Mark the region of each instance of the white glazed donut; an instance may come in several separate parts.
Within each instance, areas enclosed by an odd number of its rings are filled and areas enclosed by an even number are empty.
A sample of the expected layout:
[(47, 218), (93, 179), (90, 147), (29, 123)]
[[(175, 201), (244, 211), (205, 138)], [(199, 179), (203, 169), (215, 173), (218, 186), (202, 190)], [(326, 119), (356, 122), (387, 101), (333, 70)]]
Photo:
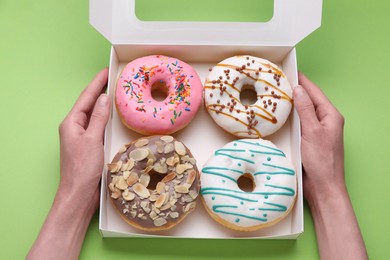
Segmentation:
[[(204, 93), (205, 105), (209, 113), (216, 123), (225, 130), (238, 137), (249, 138), (260, 138), (272, 134), (283, 126), (289, 116), (292, 106), (292, 89), (285, 75), (279, 67), (267, 60), (251, 56), (246, 55), (244, 56), (236, 56), (225, 59), (212, 68), (211, 68), (204, 85)], [(240, 92), (248, 86), (252, 86), (258, 95), (255, 104), (245, 105), (241, 104)]]
[[(252, 231), (275, 224), (285, 217), (293, 207), (296, 198), (297, 178), (291, 162), (286, 158), (285, 154), (272, 143), (262, 139), (241, 139), (229, 143), (215, 152), (205, 165), (200, 176), (202, 200), (211, 217), (221, 224), (232, 229), (242, 231)], [(253, 181), (253, 191), (248, 192), (242, 191), (238, 185), (238, 179), (244, 175), (249, 176)]]

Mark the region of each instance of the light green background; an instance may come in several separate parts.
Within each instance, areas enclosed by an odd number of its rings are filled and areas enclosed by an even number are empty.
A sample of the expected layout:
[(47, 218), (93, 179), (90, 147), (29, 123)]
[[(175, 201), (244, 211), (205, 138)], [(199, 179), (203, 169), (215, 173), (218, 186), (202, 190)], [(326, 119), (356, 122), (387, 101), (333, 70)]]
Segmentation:
[[(0, 132), (1, 179), (0, 184), (0, 259), (20, 259), (24, 257), (35, 239), (50, 207), (59, 181), (59, 153), (58, 126), (84, 87), (101, 68), (108, 65), (110, 44), (88, 24), (88, 4), (86, 0), (55, 1), (51, 0), (0, 0)], [(350, 194), (365, 241), (371, 259), (389, 259), (390, 223), (390, 161), (389, 157), (390, 137), (389, 65), (390, 55), (390, 1), (343, 0), (324, 0), (322, 27), (304, 40), (297, 47), (299, 68), (320, 85), (346, 119), (345, 132), (346, 178)], [(253, 258), (276, 259), (317, 259), (318, 255), (312, 219), (306, 205), (305, 212), (305, 232), (297, 241), (252, 241), (137, 239), (101, 239), (98, 230), (98, 215), (95, 216), (89, 228), (80, 259), (133, 259), (249, 259)], [(219, 20), (233, 20), (252, 21), (257, 19), (257, 12), (262, 6), (254, 1), (223, 1), (225, 6), (217, 11), (191, 12), (200, 7), (189, 7), (186, 1), (171, 0), (174, 9), (169, 6), (147, 11), (147, 6), (155, 2), (144, 0), (138, 11), (141, 18), (150, 19), (157, 16), (162, 19)], [(192, 1), (192, 5), (208, 8), (210, 0)]]

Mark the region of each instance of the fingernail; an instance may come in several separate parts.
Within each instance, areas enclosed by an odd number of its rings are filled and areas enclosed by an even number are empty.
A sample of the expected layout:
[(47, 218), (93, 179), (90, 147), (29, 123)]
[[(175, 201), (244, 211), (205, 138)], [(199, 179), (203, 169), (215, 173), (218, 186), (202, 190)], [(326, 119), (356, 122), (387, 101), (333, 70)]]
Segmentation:
[(108, 102), (108, 96), (105, 94), (101, 94), (98, 100), (98, 105), (102, 106), (106, 106)]

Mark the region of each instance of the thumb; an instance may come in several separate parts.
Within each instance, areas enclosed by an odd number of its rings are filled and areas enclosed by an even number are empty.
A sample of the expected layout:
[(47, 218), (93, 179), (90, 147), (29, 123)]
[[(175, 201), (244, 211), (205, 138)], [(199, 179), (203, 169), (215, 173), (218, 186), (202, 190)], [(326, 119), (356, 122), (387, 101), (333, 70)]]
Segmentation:
[(303, 136), (308, 130), (319, 125), (319, 121), (317, 117), (314, 105), (308, 94), (302, 86), (297, 86), (296, 88), (295, 86), (293, 93), (294, 103), (299, 116), (301, 121), (302, 131)]
[(105, 94), (101, 94), (99, 98), (97, 100), (93, 109), (90, 120), (87, 130), (91, 135), (97, 138), (102, 138), (103, 136), (105, 127), (108, 121), (110, 109), (108, 96)]

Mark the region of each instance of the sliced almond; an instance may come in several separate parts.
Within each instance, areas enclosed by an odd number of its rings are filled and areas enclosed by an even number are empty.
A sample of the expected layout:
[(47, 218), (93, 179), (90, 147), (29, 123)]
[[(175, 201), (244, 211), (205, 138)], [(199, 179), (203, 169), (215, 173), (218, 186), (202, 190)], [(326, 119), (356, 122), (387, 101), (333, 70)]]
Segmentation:
[(118, 172), (121, 168), (122, 164), (122, 162), (120, 159), (118, 162), (112, 163), (107, 164), (107, 166), (110, 171), (110, 172), (114, 173)]
[(190, 195), (192, 199), (196, 199), (198, 195), (198, 193), (194, 190), (190, 190), (189, 193), (189, 197)]
[(117, 183), (115, 185), (118, 189), (123, 190), (127, 189), (128, 185), (126, 181), (123, 177), (124, 176), (120, 176)]
[(145, 138), (141, 138), (143, 139), (139, 139), (135, 144), (135, 147), (139, 148), (140, 147), (147, 145), (149, 142), (149, 140)]
[(148, 150), (148, 154), (147, 158), (149, 159), (153, 159), (151, 160), (156, 161), (156, 158), (154, 153), (149, 147), (145, 147), (146, 150)]
[(150, 179), (150, 175), (146, 173), (147, 174), (142, 174), (139, 179), (139, 181), (143, 186), (147, 187), (149, 185)]
[(167, 221), (163, 218), (158, 218), (156, 219), (155, 219), (153, 223), (154, 223), (155, 226), (161, 226), (167, 223)]
[(184, 156), (186, 153), (186, 149), (184, 145), (182, 145), (184, 144), (178, 141), (175, 141), (174, 144), (175, 150), (177, 153), (178, 154), (182, 156)]
[(169, 143), (173, 141), (175, 139), (171, 136), (164, 136), (160, 137), (161, 140), (167, 143)]
[(176, 166), (176, 170), (177, 174), (180, 174), (185, 173), (183, 172), (187, 169), (185, 164), (179, 164)]
[(162, 211), (164, 211), (172, 207), (171, 206), (169, 203), (167, 203), (163, 205), (160, 209)]
[(192, 170), (188, 172), (188, 176), (186, 182), (188, 185), (189, 183), (191, 186), (194, 181), (196, 177), (196, 171), (194, 170)]
[(126, 181), (130, 175), (131, 172), (129, 171), (124, 171), (123, 173), (123, 177)]
[(153, 168), (154, 167), (152, 164), (151, 166), (147, 166), (145, 169), (141, 170), (141, 173), (146, 174), (150, 172)]
[(148, 159), (146, 166), (152, 166), (154, 164), (155, 160), (154, 161), (151, 157), (150, 159)]
[(127, 162), (127, 169), (126, 170), (130, 171), (134, 166), (135, 162), (134, 159), (130, 158), (129, 158)]
[(192, 202), (194, 200), (190, 195), (186, 194), (183, 196), (182, 197), (182, 201), (188, 203), (188, 202)]
[(152, 202), (156, 201), (159, 196), (156, 194), (152, 194), (149, 198), (150, 201)]
[(158, 216), (156, 212), (155, 211), (151, 211), (151, 213), (149, 215), (152, 220), (155, 220)]
[(189, 163), (185, 163), (186, 169), (192, 169), (193, 167), (193, 165)]
[(112, 191), (111, 197), (114, 199), (118, 199), (121, 195), (121, 191), (117, 188), (116, 187), (113, 193)]
[(138, 180), (139, 179), (137, 174), (135, 172), (131, 172), (129, 176), (126, 181), (129, 187), (130, 186), (131, 186), (135, 184)]
[(155, 205), (156, 208), (160, 208), (164, 203), (166, 198), (166, 193), (164, 193), (160, 195), (156, 201), (154, 205)]
[(163, 182), (158, 182), (156, 186), (156, 190), (158, 194), (160, 194), (165, 191), (165, 183)]
[(170, 173), (164, 177), (161, 181), (162, 182), (166, 183), (171, 181), (172, 180), (177, 176), (176, 173), (172, 172)]
[(111, 181), (111, 183), (115, 185), (118, 181), (120, 176), (114, 176)]
[(174, 145), (171, 143), (167, 143), (164, 148), (164, 153), (167, 154), (172, 152), (173, 150), (174, 152)]
[(143, 198), (148, 198), (150, 196), (150, 192), (149, 191), (146, 187), (139, 183), (135, 183), (137, 184), (134, 184), (133, 189), (136, 194)]
[(126, 189), (122, 194), (123, 199), (127, 201), (130, 201), (134, 199), (135, 198), (135, 194), (131, 192), (130, 192)]
[(120, 169), (120, 171), (126, 171), (128, 166), (128, 160), (126, 163), (122, 163), (122, 165)]
[(183, 211), (184, 213), (188, 212), (188, 211), (196, 206), (196, 202), (192, 202), (183, 207)]
[(141, 207), (148, 215), (151, 210), (149, 206), (151, 204), (147, 201), (142, 201), (140, 204)]
[(111, 182), (108, 186), (111, 192), (114, 192), (115, 190), (115, 185), (112, 183)]
[(120, 153), (124, 153), (127, 149), (127, 147), (126, 146), (122, 146), (119, 150), (118, 152)]
[(179, 193), (188, 193), (189, 191), (189, 187), (186, 185), (177, 185), (179, 186), (175, 186), (175, 191)]
[(172, 218), (178, 218), (179, 217), (179, 213), (177, 212), (172, 212), (168, 215)]
[(130, 211), (131, 217), (134, 218), (136, 217), (137, 213), (136, 211)]
[(130, 152), (130, 158), (131, 158), (135, 161), (140, 161), (144, 159), (149, 155), (149, 151), (147, 149), (143, 148), (140, 148), (136, 149)]
[(170, 203), (171, 207), (175, 206), (175, 205), (177, 201), (178, 200), (172, 197), (170, 201), (169, 200), (169, 205)]
[(153, 168), (156, 172), (164, 174), (165, 173), (167, 173), (168, 169), (167, 165), (166, 164), (162, 164), (158, 162), (159, 163), (155, 163), (153, 167)]
[(163, 153), (164, 149), (164, 145), (163, 142), (159, 141), (156, 141), (155, 144), (157, 148), (157, 152), (159, 153)]
[(167, 158), (166, 163), (168, 166), (174, 166), (174, 161), (175, 157), (174, 156), (170, 156), (172, 157)]

